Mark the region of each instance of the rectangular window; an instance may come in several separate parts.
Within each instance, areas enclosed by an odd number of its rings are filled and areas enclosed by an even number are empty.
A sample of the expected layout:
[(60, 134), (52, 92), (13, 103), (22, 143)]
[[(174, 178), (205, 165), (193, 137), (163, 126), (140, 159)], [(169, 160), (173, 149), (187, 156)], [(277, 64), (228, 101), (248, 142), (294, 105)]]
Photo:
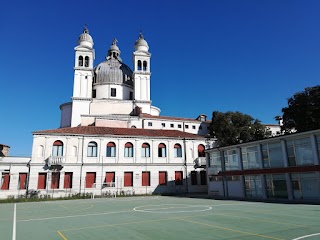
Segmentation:
[(133, 147), (125, 147), (125, 157), (133, 157)]
[(246, 169), (253, 169), (260, 168), (260, 166), (259, 162), (257, 146), (253, 146), (251, 147), (242, 147), (241, 150), (242, 154), (243, 168)]
[(189, 125), (185, 125), (185, 128), (188, 129), (189, 127)]
[(165, 127), (165, 123), (162, 123), (162, 127)]
[(292, 184), (294, 199), (315, 200), (319, 198), (318, 191), (320, 187), (320, 184), (318, 180), (317, 176), (315, 172), (309, 172), (307, 173), (293, 173), (291, 174)]
[(175, 146), (174, 151), (174, 157), (182, 157), (182, 150), (180, 146), (180, 148), (176, 148)]
[(191, 185), (197, 185), (197, 171), (191, 171)]
[(192, 129), (196, 129), (196, 126), (194, 125), (193, 124)]
[(221, 156), (220, 151), (214, 151), (216, 152), (211, 152), (210, 154), (210, 158), (209, 162), (210, 167), (216, 168), (214, 169), (217, 171), (222, 171)]
[(158, 150), (158, 157), (166, 157), (166, 148), (164, 147), (159, 147)]
[(284, 163), (283, 158), (281, 143), (279, 142), (277, 143), (263, 144), (262, 147), (263, 162), (264, 168), (267, 168), (284, 167)]
[(174, 124), (170, 124), (170, 127), (173, 128), (174, 128)]
[(47, 177), (47, 173), (39, 173), (38, 176), (38, 184), (37, 189), (46, 189)]
[(19, 186), (18, 184), (19, 189), (26, 189), (27, 181), (27, 173), (19, 173)]
[(165, 171), (159, 171), (159, 185), (167, 185), (167, 172)]
[(92, 90), (92, 98), (96, 98), (96, 90)]
[(52, 172), (51, 177), (51, 189), (59, 189), (60, 176), (60, 172)]
[(150, 186), (150, 172), (146, 171), (148, 172), (142, 172), (142, 186)]
[(96, 183), (96, 172), (87, 172), (86, 175), (86, 188), (93, 188), (95, 183)]
[(183, 185), (183, 172), (181, 171), (175, 171), (175, 185)]
[(130, 92), (129, 99), (132, 100), (133, 100), (133, 92)]
[(201, 185), (207, 185), (206, 171), (200, 171), (200, 181)]
[(115, 172), (106, 172), (105, 181), (105, 186), (108, 187), (114, 187), (115, 185)]
[(73, 173), (71, 172), (65, 172), (64, 181), (64, 188), (67, 189), (71, 189), (72, 187)]
[(288, 194), (286, 182), (286, 178), (284, 174), (268, 174), (270, 175), (266, 175), (267, 191), (268, 198), (273, 198), (288, 199)]
[(240, 163), (238, 155), (236, 149), (234, 149), (225, 151), (224, 152), (225, 167), (226, 171), (235, 170), (240, 170)]
[(152, 126), (152, 122), (148, 122), (148, 126)]
[(262, 183), (261, 176), (259, 175), (246, 175), (245, 178), (246, 198), (262, 198), (263, 196), (262, 187)]
[(133, 186), (133, 172), (124, 172), (124, 187), (128, 187)]
[(116, 97), (116, 88), (111, 88), (111, 97)]
[(53, 147), (52, 156), (63, 156), (63, 146), (61, 145), (54, 145)]
[(287, 148), (289, 164), (291, 166), (311, 165), (314, 164), (311, 143), (311, 139), (309, 138), (305, 138), (303, 139), (302, 139), (287, 141)]
[(4, 173), (3, 171), (2, 175), (1, 184), (1, 190), (9, 190), (10, 178), (10, 174), (8, 173)]
[(181, 128), (183, 126), (180, 124), (178, 124), (178, 128)]
[(148, 147), (142, 147), (141, 150), (141, 157), (150, 157), (150, 148)]
[(87, 152), (87, 156), (90, 157), (97, 157), (97, 145), (93, 143), (89, 143), (88, 145)]

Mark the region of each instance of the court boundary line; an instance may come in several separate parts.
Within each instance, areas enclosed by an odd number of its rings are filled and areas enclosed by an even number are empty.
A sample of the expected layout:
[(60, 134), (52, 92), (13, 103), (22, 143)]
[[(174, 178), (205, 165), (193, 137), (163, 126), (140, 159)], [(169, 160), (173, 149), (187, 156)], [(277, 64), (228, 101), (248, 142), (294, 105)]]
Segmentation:
[(69, 240), (59, 231), (56, 232), (65, 240)]
[[(139, 212), (153, 213), (158, 214), (158, 213), (162, 214), (171, 213), (178, 213), (197, 212), (201, 212), (208, 211), (212, 210), (212, 207), (208, 206), (200, 205), (195, 205), (179, 204), (161, 204), (159, 205), (144, 205), (136, 207), (133, 208), (134, 211)], [(176, 208), (186, 208), (188, 209), (200, 207), (205, 209), (193, 210), (187, 211), (189, 210), (183, 211), (164, 211), (156, 212), (159, 210), (166, 210)], [(170, 205), (173, 207), (159, 208), (154, 208), (151, 207), (161, 206), (170, 206)], [(152, 208), (147, 209), (138, 209), (144, 207), (150, 207)], [(175, 208), (173, 205), (177, 206)]]
[(297, 238), (291, 239), (294, 240), (298, 240), (303, 239), (314, 236), (320, 235), (320, 233), (314, 233), (316, 234), (305, 235)]

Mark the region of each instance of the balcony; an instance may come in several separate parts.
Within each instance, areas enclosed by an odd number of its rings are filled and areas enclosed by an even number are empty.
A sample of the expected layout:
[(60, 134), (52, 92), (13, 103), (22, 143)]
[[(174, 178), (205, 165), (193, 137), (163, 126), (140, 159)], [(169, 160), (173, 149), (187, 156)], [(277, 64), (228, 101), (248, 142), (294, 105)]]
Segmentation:
[(195, 159), (194, 162), (194, 168), (206, 168), (206, 157), (199, 157)]
[(47, 167), (56, 166), (63, 166), (65, 162), (65, 157), (63, 156), (50, 156), (48, 159), (47, 165), (49, 166)]

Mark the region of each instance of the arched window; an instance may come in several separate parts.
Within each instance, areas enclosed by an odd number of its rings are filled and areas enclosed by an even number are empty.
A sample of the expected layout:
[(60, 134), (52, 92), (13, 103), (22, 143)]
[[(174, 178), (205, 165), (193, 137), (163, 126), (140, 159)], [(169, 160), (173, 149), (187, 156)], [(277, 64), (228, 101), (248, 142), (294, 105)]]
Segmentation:
[(128, 141), (125, 145), (125, 157), (133, 157), (133, 144), (129, 142)]
[(89, 67), (89, 57), (87, 55), (85, 58), (85, 67)]
[(158, 157), (166, 157), (166, 145), (162, 143), (161, 142), (158, 146)]
[(106, 157), (116, 157), (116, 146), (114, 142), (110, 142), (107, 144), (107, 148)]
[(93, 141), (89, 142), (87, 150), (87, 156), (90, 157), (97, 157), (97, 143)]
[(147, 61), (143, 61), (143, 71), (147, 71)]
[(43, 157), (44, 155), (44, 146), (42, 145), (40, 145), (38, 149), (38, 156)]
[(182, 157), (182, 150), (181, 145), (177, 143), (177, 144), (174, 145), (174, 157)]
[(198, 157), (205, 157), (205, 149), (204, 145), (200, 144), (198, 146)]
[(138, 66), (137, 66), (139, 71), (141, 71), (142, 67), (141, 60), (138, 60)]
[(52, 156), (63, 156), (63, 142), (59, 140), (58, 140), (54, 142), (53, 145)]
[(83, 56), (79, 56), (78, 61), (78, 66), (83, 66)]
[(150, 145), (147, 143), (143, 143), (142, 146), (141, 157), (150, 157)]

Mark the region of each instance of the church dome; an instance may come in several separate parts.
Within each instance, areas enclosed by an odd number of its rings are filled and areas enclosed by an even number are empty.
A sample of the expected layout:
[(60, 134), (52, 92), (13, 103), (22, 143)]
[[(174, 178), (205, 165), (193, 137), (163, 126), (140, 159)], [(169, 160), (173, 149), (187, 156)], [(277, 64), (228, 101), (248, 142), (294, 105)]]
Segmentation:
[(140, 33), (139, 38), (136, 40), (134, 48), (135, 51), (139, 51), (148, 52), (149, 48), (147, 41), (145, 40), (142, 34), (143, 33)]
[(126, 65), (123, 63), (120, 57), (120, 51), (117, 45), (116, 46), (117, 41), (118, 40), (114, 39), (110, 48), (108, 51), (108, 56), (107, 54), (106, 60), (97, 65), (95, 69), (94, 68), (95, 79), (94, 81), (95, 85), (110, 84), (127, 84), (133, 86), (132, 76), (133, 74), (132, 70)]
[(86, 46), (92, 48), (94, 44), (93, 41), (93, 40), (90, 34), (89, 35), (89, 31), (87, 27), (86, 26), (82, 34), (79, 36), (78, 41), (78, 45), (82, 46)]

